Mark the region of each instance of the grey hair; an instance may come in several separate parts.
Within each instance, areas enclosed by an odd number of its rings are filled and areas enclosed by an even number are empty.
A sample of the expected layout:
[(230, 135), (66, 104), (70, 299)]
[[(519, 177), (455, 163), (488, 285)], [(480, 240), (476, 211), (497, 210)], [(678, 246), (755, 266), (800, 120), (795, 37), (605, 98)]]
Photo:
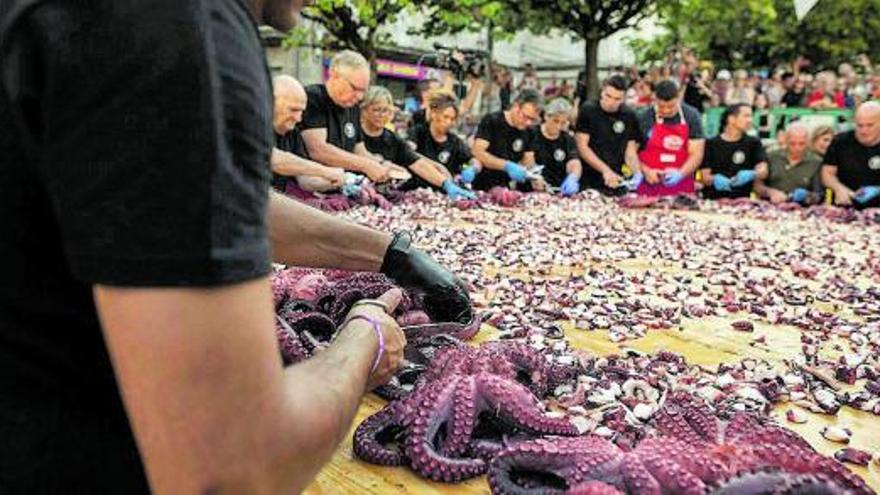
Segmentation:
[(553, 116), (563, 114), (567, 115), (571, 113), (573, 106), (566, 99), (562, 98), (556, 98), (551, 101), (545, 106), (544, 111), (546, 117)]
[(795, 133), (802, 133), (809, 140), (811, 136), (810, 128), (806, 125), (799, 122), (795, 122), (787, 127), (786, 132), (787, 135), (791, 135)]
[(361, 108), (366, 108), (376, 103), (381, 102), (387, 103), (393, 105), (393, 97), (390, 91), (386, 87), (373, 85), (369, 87), (361, 104)]
[(330, 70), (336, 72), (347, 73), (356, 70), (370, 69), (370, 64), (360, 53), (350, 50), (343, 50), (334, 55), (330, 64)]

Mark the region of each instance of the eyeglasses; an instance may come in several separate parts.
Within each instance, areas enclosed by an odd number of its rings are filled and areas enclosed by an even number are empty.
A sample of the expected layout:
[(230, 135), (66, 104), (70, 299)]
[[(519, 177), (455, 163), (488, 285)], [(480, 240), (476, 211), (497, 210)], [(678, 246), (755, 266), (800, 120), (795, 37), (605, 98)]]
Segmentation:
[(381, 107), (371, 106), (366, 109), (372, 113), (379, 115), (387, 115), (392, 113), (393, 109), (389, 107)]
[(531, 124), (536, 124), (541, 122), (541, 118), (540, 114), (534, 115), (530, 115), (521, 109), (520, 108), (520, 113), (524, 119)]
[(368, 88), (369, 87), (359, 87), (357, 86), (351, 81), (347, 78), (340, 76), (339, 77), (349, 85), (352, 91), (358, 94), (365, 94)]

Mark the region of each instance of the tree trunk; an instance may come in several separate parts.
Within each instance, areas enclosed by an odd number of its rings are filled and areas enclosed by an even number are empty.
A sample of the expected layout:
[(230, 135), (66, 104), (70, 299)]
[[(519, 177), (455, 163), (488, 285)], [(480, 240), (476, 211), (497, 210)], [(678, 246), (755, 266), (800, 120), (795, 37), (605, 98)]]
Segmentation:
[(595, 100), (599, 98), (600, 86), (598, 76), (598, 51), (600, 40), (586, 35), (585, 40), (585, 64), (587, 88), (587, 100)]

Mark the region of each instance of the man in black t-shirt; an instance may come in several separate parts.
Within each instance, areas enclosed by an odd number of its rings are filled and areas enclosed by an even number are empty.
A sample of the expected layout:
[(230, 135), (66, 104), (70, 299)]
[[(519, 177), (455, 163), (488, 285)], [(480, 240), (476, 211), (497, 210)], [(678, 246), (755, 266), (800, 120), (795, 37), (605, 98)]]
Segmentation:
[[(722, 116), (722, 133), (707, 142), (701, 168), (702, 196), (709, 199), (750, 197), (755, 179), (766, 179), (767, 155), (760, 140), (745, 133), (753, 126), (753, 114), (750, 106), (743, 104), (735, 104), (727, 108)], [(759, 176), (759, 169), (763, 174)]]
[(392, 309), (401, 295), (395, 291), (353, 310), (330, 347), (304, 363), (283, 370), (275, 334), (270, 282), (273, 260), (288, 264), (382, 271), (402, 285), (424, 288), (442, 320), (469, 309), (466, 292), (453, 275), (410, 246), (407, 235), (391, 236), (345, 222), (269, 191), (272, 141), (272, 90), (256, 20), (287, 31), (292, 9), (302, 3), (290, 0), (185, 2), (3, 0), (0, 15), (0, 227), (0, 375), (0, 493), (286, 493), (302, 491), (347, 434), (364, 392), (390, 378), (402, 358), (403, 335), (381, 306)]
[(842, 206), (853, 205), (858, 208), (880, 207), (880, 102), (867, 102), (862, 104), (856, 112), (855, 118), (856, 130), (840, 133), (834, 138), (825, 155), (821, 174), (824, 185), (833, 191), (835, 203)]
[(604, 192), (609, 192), (618, 188), (623, 180), (622, 169), (624, 164), (628, 165), (634, 175), (642, 170), (637, 157), (639, 139), (637, 118), (634, 112), (624, 104), (628, 81), (621, 75), (613, 75), (604, 82), (598, 102), (587, 102), (580, 108), (575, 129), (575, 137), (580, 157), (583, 163), (582, 187), (597, 189)]
[[(530, 89), (524, 89), (517, 96), (510, 110), (487, 114), (482, 120), (478, 127), (472, 152), (482, 168), (473, 182), (473, 188), (480, 190), (487, 190), (497, 186), (506, 186), (512, 181), (523, 185), (529, 180), (528, 169), (535, 164), (534, 155), (529, 128), (540, 123), (543, 99), (537, 91)], [(536, 182), (532, 187), (541, 187)]]
[(305, 158), (305, 146), (300, 133), (296, 126), (302, 120), (302, 116), (307, 104), (307, 95), (301, 84), (293, 77), (282, 75), (273, 79), (274, 108), (273, 127), (275, 134), (275, 144), (270, 161), (273, 174), (272, 181), (273, 188), (282, 193), (286, 191), (289, 183), (308, 191), (324, 192), (340, 188), (344, 180), (344, 169), (328, 167)]
[(364, 145), (360, 125), (360, 104), (370, 84), (370, 66), (364, 57), (356, 52), (345, 50), (336, 54), (331, 61), (328, 80), (323, 84), (311, 85), (307, 87), (308, 103), (300, 125), (307, 152), (308, 158), (328, 166), (337, 167), (367, 175), (374, 182), (380, 183), (388, 180), (389, 168), (378, 162), (369, 153)]

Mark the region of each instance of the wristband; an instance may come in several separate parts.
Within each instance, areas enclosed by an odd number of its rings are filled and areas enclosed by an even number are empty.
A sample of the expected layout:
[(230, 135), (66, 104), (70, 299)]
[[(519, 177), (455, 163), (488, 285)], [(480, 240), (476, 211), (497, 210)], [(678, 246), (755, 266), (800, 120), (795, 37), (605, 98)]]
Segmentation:
[(366, 315), (358, 314), (350, 317), (346, 322), (346, 324), (358, 319), (368, 322), (372, 327), (378, 339), (378, 349), (370, 374), (371, 375), (376, 371), (383, 356), (385, 349), (384, 337), (380, 325), (378, 321)]

